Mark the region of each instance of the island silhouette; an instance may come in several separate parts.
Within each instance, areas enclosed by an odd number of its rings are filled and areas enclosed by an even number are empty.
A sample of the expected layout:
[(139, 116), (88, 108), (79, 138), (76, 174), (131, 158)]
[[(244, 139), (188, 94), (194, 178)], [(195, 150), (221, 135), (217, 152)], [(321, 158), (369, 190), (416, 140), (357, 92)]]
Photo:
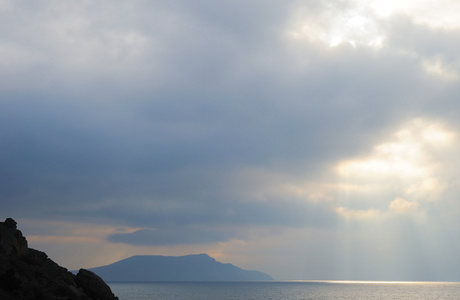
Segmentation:
[(144, 255), (137, 255), (102, 267), (89, 268), (89, 270), (100, 276), (105, 281), (126, 281), (130, 282), (137, 281), (268, 281), (274, 279), (269, 275), (259, 271), (249, 270), (245, 270), (231, 264), (218, 262), (218, 261), (206, 254), (192, 254), (194, 255), (178, 256)]

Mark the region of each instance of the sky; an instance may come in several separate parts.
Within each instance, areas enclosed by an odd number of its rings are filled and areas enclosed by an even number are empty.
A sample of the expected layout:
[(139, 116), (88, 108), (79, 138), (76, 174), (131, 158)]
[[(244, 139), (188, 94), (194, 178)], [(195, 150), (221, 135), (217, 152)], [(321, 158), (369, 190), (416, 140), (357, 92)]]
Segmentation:
[(55, 261), (68, 269), (98, 267), (138, 254), (175, 255), (206, 253), (222, 262), (270, 273), (276, 280), (417, 280), (460, 281), (460, 180), (459, 176), (460, 124), (460, 1), (348, 0), (219, 1), (197, 0), (64, 1), (0, 0), (0, 219), (14, 217), (31, 247), (45, 252)]

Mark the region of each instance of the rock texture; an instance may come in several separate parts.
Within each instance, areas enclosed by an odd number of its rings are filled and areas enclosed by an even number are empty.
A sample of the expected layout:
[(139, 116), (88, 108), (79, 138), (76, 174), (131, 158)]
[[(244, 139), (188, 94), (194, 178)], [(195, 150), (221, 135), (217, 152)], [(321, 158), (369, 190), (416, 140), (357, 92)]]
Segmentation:
[(81, 269), (76, 276), (54, 262), (43, 252), (28, 247), (27, 241), (18, 228), (16, 223), (13, 219), (9, 218), (4, 222), (0, 222), (0, 299), (5, 300), (112, 300), (119, 299), (113, 295), (109, 286), (102, 281), (102, 279), (90, 271)]
[(75, 282), (76, 282), (78, 286), (82, 287), (83, 291), (89, 296), (93, 299), (113, 299), (113, 294), (110, 288), (99, 276), (92, 272), (88, 270), (84, 269), (80, 269), (75, 278)]

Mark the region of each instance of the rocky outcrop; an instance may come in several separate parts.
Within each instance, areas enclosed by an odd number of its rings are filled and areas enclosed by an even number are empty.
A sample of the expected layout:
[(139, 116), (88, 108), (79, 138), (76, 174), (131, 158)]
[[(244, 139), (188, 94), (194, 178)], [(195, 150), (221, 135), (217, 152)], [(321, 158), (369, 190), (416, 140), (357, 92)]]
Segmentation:
[(55, 263), (43, 252), (34, 249), (28, 248), (27, 240), (17, 228), (16, 222), (9, 217), (5, 222), (0, 222), (0, 299), (5, 300), (101, 300), (114, 300), (118, 298), (113, 295), (109, 286), (102, 281), (102, 279), (90, 271), (81, 269), (76, 276), (64, 268)]
[(12, 255), (16, 255), (19, 256), (27, 254), (28, 250), (28, 245), (26, 239), (22, 235), (21, 231), (17, 230), (17, 223), (11, 218), (7, 218), (4, 223), (0, 222), (0, 256), (4, 257)]
[(81, 287), (86, 294), (94, 299), (111, 299), (113, 296), (112, 292), (110, 288), (99, 276), (92, 272), (88, 270), (84, 269), (80, 269), (75, 278), (75, 281), (79, 287)]

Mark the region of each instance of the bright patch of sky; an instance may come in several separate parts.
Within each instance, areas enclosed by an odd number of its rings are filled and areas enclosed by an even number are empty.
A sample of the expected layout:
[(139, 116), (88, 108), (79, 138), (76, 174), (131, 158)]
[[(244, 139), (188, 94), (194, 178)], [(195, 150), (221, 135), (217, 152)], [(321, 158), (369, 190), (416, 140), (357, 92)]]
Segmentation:
[(417, 23), (426, 25), (433, 28), (454, 29), (460, 27), (460, 2), (448, 0), (437, 1), (427, 0), (422, 1), (374, 0), (369, 1), (355, 0), (353, 1), (327, 1), (327, 8), (317, 16), (299, 13), (289, 34), (292, 38), (300, 39), (305, 38), (321, 40), (331, 47), (344, 43), (350, 43), (353, 47), (364, 45), (379, 48), (383, 46), (386, 38), (386, 27), (393, 17), (407, 16)]
[[(343, 200), (347, 202), (357, 194), (366, 194), (373, 200), (358, 204), (368, 206), (369, 212), (375, 213), (375, 209), (399, 213), (413, 212), (419, 208), (419, 201), (421, 205), (420, 209), (424, 209), (423, 202), (439, 200), (447, 184), (440, 179), (443, 175), (443, 166), (439, 164), (445, 154), (451, 152), (456, 135), (438, 123), (418, 119), (410, 122), (395, 134), (394, 141), (386, 142), (376, 146), (370, 155), (340, 162), (337, 169), (339, 175), (348, 193)], [(364, 211), (359, 214), (351, 213), (341, 206), (339, 212), (345, 215), (366, 215)], [(350, 205), (356, 205), (351, 201)]]

